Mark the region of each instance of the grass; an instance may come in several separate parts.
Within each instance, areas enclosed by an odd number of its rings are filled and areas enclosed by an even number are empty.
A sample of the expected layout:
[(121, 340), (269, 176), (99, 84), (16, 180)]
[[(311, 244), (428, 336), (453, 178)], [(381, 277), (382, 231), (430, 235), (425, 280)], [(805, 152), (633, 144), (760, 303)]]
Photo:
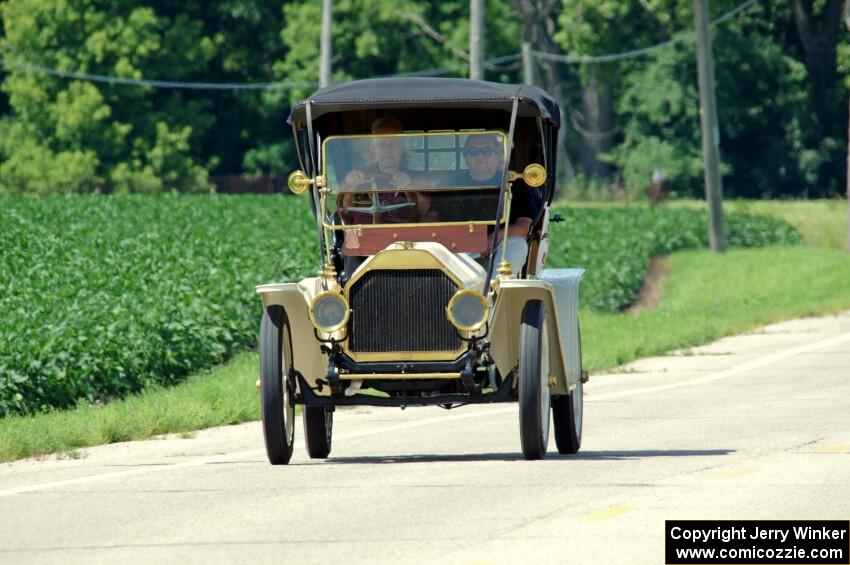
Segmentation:
[[(587, 271), (582, 284), (582, 307), (600, 312), (618, 313), (632, 304), (636, 298), (649, 269), (652, 257), (666, 255), (686, 249), (708, 248), (707, 214), (698, 209), (659, 207), (655, 208), (611, 205), (603, 208), (569, 208), (557, 207), (552, 210), (561, 213), (566, 221), (552, 225), (548, 265), (581, 266)], [(726, 216), (726, 236), (730, 247), (765, 247), (771, 245), (793, 245), (803, 242), (802, 237), (792, 226), (780, 219), (729, 212)]]
[[(656, 310), (637, 314), (604, 314), (582, 311), (583, 347), (586, 367), (593, 372), (608, 369), (639, 357), (659, 354), (672, 349), (693, 346), (768, 323), (803, 316), (829, 314), (850, 308), (850, 256), (838, 250), (797, 246), (734, 250), (719, 256), (704, 250), (677, 252), (670, 257), (671, 274), (664, 283), (664, 292)], [(169, 388), (157, 388), (104, 406), (84, 407), (27, 417), (15, 416), (0, 420), (0, 462), (56, 452), (70, 452), (81, 447), (119, 441), (147, 438), (156, 434), (183, 432), (259, 419), (259, 401), (255, 386), (258, 370), (257, 353), (243, 353), (228, 364), (190, 378), (186, 383)]]
[(43, 413), (32, 416), (11, 416), (0, 420), (0, 462), (29, 456), (60, 452), (72, 452), (77, 448), (107, 443), (150, 438), (154, 435), (175, 432), (182, 432), (189, 435), (194, 430), (255, 420), (260, 417), (258, 397), (255, 386), (258, 372), (257, 354), (242, 353), (225, 365), (193, 376), (180, 385), (166, 388), (152, 388), (142, 393), (101, 406), (80, 405), (76, 409)]
[(850, 308), (850, 255), (835, 249), (802, 247), (775, 247), (771, 248), (732, 250), (721, 256), (704, 250), (678, 252), (669, 257), (670, 275), (665, 281), (659, 305), (652, 311), (633, 314), (582, 313), (583, 352), (588, 370), (595, 371), (610, 368), (637, 358), (661, 354), (669, 350), (703, 344), (724, 336), (744, 332), (765, 324), (800, 317), (831, 314)]

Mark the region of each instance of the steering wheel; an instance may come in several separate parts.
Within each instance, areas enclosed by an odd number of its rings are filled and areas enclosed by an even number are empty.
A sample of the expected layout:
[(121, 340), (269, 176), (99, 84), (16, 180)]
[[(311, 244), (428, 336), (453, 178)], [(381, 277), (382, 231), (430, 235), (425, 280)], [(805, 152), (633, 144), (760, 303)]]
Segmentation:
[[(349, 214), (355, 212), (369, 214), (372, 216), (372, 222), (375, 224), (380, 223), (380, 219), (381, 215), (390, 212), (405, 208), (416, 206), (416, 202), (410, 201), (390, 204), (381, 202), (380, 197), (376, 194), (370, 194), (371, 203), (367, 206), (343, 206), (338, 209)], [(342, 215), (341, 218), (346, 219)]]

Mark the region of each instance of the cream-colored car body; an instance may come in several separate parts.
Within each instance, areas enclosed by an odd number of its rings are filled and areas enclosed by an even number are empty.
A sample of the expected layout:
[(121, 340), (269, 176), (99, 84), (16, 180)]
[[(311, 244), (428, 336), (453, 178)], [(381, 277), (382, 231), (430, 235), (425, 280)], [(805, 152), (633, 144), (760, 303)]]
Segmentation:
[(571, 339), (569, 330), (564, 322), (578, 317), (565, 312), (560, 312), (552, 285), (544, 280), (498, 279), (495, 303), (491, 311), (489, 339), (491, 345), (490, 352), (501, 375), (505, 375), (518, 364), (521, 320), (523, 308), (528, 301), (539, 300), (545, 305), (546, 314), (545, 318), (549, 342), (549, 366), (555, 381), (550, 384), (552, 394), (565, 394), (575, 388), (577, 380), (581, 378), (581, 359), (567, 359), (568, 348), (553, 345), (566, 343)]
[[(568, 328), (562, 328), (562, 320), (577, 320), (576, 313), (559, 312), (552, 285), (542, 280), (529, 280), (510, 278), (502, 278), (495, 281), (495, 292), (489, 293), (490, 306), (488, 323), (475, 335), (487, 333), (486, 338), (491, 343), (490, 354), (500, 373), (505, 376), (518, 364), (521, 317), (524, 305), (531, 300), (541, 300), (546, 306), (546, 326), (550, 344), (563, 344), (570, 333)], [(313, 387), (327, 372), (327, 358), (322, 352), (309, 316), (309, 304), (317, 294), (328, 289), (326, 280), (321, 277), (303, 279), (300, 283), (269, 284), (258, 286), (256, 290), (262, 298), (264, 307), (278, 304), (286, 310), (293, 343), (293, 365)], [(466, 254), (455, 254), (439, 243), (431, 242), (397, 242), (367, 259), (353, 274), (346, 288), (371, 269), (416, 269), (431, 268), (443, 270), (460, 288), (483, 292), (486, 275), (484, 268)], [(549, 347), (549, 365), (552, 375), (550, 387), (553, 394), (565, 394), (573, 389), (580, 378), (580, 360), (566, 360), (563, 347)], [(333, 336), (338, 339), (345, 336), (342, 332)], [(324, 386), (322, 394), (329, 394), (329, 389)], [(348, 297), (345, 287), (341, 292)]]
[[(264, 308), (275, 305), (284, 307), (289, 323), (292, 346), (293, 365), (314, 387), (316, 379), (320, 378), (327, 372), (327, 358), (322, 352), (309, 316), (309, 306), (314, 296), (323, 290), (321, 277), (303, 279), (298, 283), (267, 284), (258, 286), (256, 290), (262, 299)], [(325, 387), (325, 394), (329, 393)]]

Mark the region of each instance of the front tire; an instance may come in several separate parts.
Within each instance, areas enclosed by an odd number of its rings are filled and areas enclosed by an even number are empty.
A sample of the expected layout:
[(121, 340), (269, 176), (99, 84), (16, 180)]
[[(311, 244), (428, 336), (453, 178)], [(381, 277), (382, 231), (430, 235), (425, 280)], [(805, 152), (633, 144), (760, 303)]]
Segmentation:
[(276, 465), (288, 464), (292, 456), (294, 441), (294, 397), (295, 389), (291, 334), (287, 315), (282, 306), (272, 305), (265, 309), (261, 323), (260, 338), (260, 363), (262, 420), (265, 443), (268, 458), (271, 464)]
[(549, 415), (551, 398), (548, 384), (549, 370), (548, 333), (545, 326), (546, 307), (540, 300), (528, 301), (523, 310), (520, 330), (518, 384), (520, 433), (522, 451), (525, 458), (529, 460), (541, 459), (545, 456), (548, 444), (549, 426)]
[(316, 459), (323, 459), (328, 457), (331, 450), (333, 418), (333, 412), (325, 407), (321, 406), (303, 406), (303, 424), (305, 435), (305, 440), (309, 457)]

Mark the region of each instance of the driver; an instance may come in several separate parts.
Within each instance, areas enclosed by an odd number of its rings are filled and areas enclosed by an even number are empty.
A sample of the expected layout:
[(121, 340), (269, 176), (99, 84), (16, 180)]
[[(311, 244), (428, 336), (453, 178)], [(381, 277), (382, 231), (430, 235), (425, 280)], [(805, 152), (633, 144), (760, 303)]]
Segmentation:
[[(528, 237), (534, 219), (539, 212), (541, 196), (539, 192), (526, 186), (520, 179), (512, 183), (510, 216), (507, 231), (507, 241), (506, 258), (511, 265), (514, 274), (519, 275), (526, 262), (528, 251)], [(460, 184), (467, 186), (501, 186), (504, 167), (504, 149), (499, 137), (491, 134), (473, 134), (467, 138), (463, 151), (463, 156), (467, 169), (460, 180)], [(501, 242), (494, 251), (497, 258), (501, 257)]]
[[(402, 189), (410, 186), (415, 180), (419, 180), (417, 173), (406, 167), (407, 153), (404, 140), (396, 136), (372, 139), (372, 151), (376, 162), (364, 167), (354, 169), (346, 175), (341, 188), (346, 192), (338, 200), (338, 208), (371, 204), (369, 194), (356, 192), (357, 189), (390, 189), (373, 195), (378, 197), (381, 204), (387, 205), (405, 203), (410, 203), (410, 206), (398, 208), (381, 214), (380, 223), (407, 223), (431, 219), (429, 214), (430, 198), (420, 192), (410, 192), (392, 191), (393, 188)], [(403, 126), (396, 117), (382, 117), (374, 121), (371, 128), (372, 135), (398, 134), (403, 132)], [(372, 215), (365, 212), (340, 210), (344, 220), (350, 224), (366, 224), (374, 222)]]

